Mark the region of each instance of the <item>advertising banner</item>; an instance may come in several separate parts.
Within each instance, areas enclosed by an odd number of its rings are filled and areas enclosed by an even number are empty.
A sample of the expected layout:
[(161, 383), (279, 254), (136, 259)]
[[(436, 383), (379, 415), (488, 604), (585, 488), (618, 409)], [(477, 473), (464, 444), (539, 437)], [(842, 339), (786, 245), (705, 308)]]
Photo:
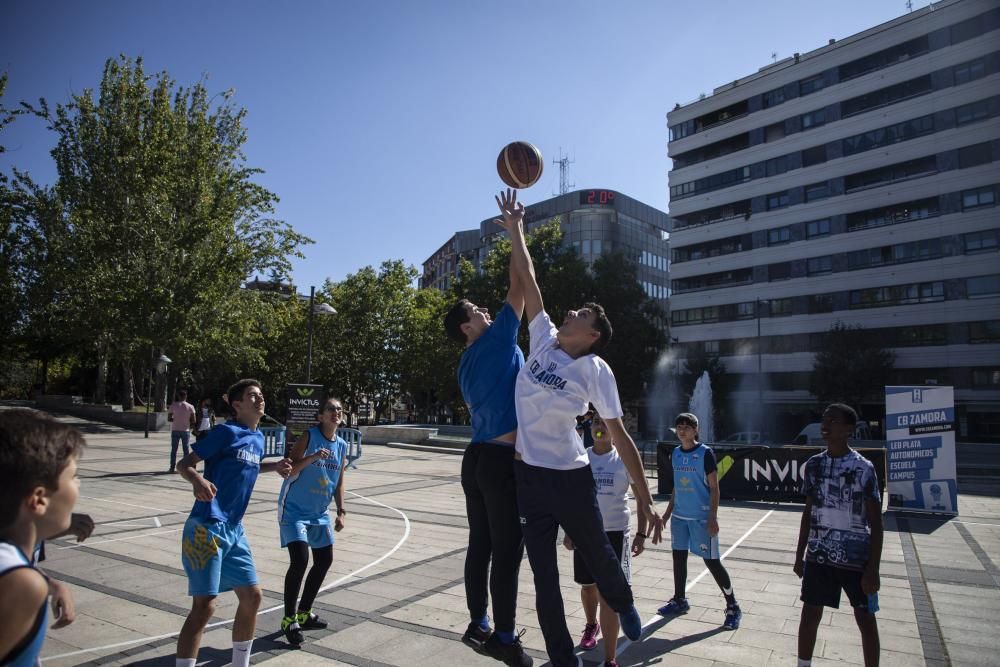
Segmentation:
[[(738, 447), (712, 446), (716, 456), (721, 498), (727, 499), (800, 502), (805, 500), (801, 493), (802, 471), (806, 461), (812, 456), (826, 450), (822, 447)], [(658, 474), (657, 493), (670, 494), (673, 490), (673, 473), (671, 457), (675, 444), (660, 443), (657, 448)], [(881, 449), (856, 449), (859, 453), (873, 463), (881, 492), (886, 490), (886, 464), (885, 451)]]
[(947, 514), (958, 514), (957, 497), (955, 437), (956, 424), (953, 386), (886, 386), (886, 431), (889, 496), (891, 508)]
[(288, 430), (286, 440), (290, 447), (298, 436), (316, 423), (316, 416), (325, 397), (323, 385), (301, 384), (286, 384), (287, 399), (286, 426)]

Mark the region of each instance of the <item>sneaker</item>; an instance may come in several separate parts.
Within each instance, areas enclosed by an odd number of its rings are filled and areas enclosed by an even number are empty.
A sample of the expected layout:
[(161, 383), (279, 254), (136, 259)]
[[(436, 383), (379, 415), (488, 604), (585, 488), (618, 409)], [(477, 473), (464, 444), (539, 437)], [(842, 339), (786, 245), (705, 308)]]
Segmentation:
[(314, 613), (310, 611), (302, 612), (301, 611), (296, 614), (296, 620), (300, 627), (307, 630), (314, 629), (325, 629), (328, 627), (328, 623), (320, 618)]
[(492, 630), (488, 626), (485, 630), (480, 623), (476, 621), (471, 621), (462, 637), (462, 642), (478, 652), (483, 646), (483, 645), (492, 634)]
[(619, 620), (621, 628), (626, 637), (632, 641), (638, 641), (642, 633), (642, 620), (636, 608), (633, 604), (629, 610), (619, 614)]
[(502, 643), (495, 632), (484, 642), (479, 652), (512, 667), (532, 667), (533, 659), (525, 653), (521, 640), (526, 631), (522, 630), (514, 639), (513, 643), (507, 644)]
[(597, 637), (600, 632), (600, 627), (599, 623), (595, 623), (591, 624), (586, 624), (582, 637), (579, 643), (580, 647), (586, 650), (590, 650), (597, 646)]
[(616, 660), (612, 660), (610, 661), (606, 661), (603, 663), (603, 667), (619, 667), (619, 665)]
[(281, 622), (281, 629), (287, 641), (294, 646), (299, 646), (305, 641), (299, 625), (296, 621), (296, 617), (291, 617), (285, 616)]
[(657, 612), (659, 615), (664, 617), (686, 613), (690, 610), (690, 605), (687, 598), (672, 598), (667, 604), (659, 608)]
[(738, 604), (727, 606), (725, 614), (725, 619), (723, 627), (728, 630), (735, 630), (739, 628), (742, 617), (742, 612)]

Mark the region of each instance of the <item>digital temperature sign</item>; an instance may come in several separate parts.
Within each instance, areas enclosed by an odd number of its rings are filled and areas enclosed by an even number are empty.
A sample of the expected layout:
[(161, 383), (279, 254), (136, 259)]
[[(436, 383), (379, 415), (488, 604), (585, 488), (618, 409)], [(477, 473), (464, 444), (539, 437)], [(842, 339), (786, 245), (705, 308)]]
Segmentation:
[(580, 192), (580, 205), (613, 205), (616, 194), (615, 191), (605, 190), (584, 190)]

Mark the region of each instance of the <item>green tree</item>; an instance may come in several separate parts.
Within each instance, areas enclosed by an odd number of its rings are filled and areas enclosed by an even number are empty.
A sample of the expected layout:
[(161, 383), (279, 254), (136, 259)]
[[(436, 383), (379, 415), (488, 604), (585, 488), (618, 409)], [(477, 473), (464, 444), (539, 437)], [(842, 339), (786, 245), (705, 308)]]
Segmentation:
[(450, 405), (454, 411), (456, 402), (462, 403), (457, 381), (458, 349), (443, 336), (443, 317), (453, 301), (436, 290), (424, 289), (415, 291), (405, 317), (402, 360), (401, 388), (404, 394), (408, 395), (422, 421), (427, 421), (439, 405)]
[[(65, 267), (73, 279), (65, 284), (64, 311), (70, 313), (82, 342), (92, 349), (97, 359), (96, 401), (104, 400), (109, 361), (121, 364), (125, 401), (131, 401), (131, 365), (135, 359), (148, 359), (150, 347), (168, 350), (177, 370), (221, 347), (245, 347), (244, 329), (262, 306), (258, 298), (241, 294), (240, 284), (256, 273), (290, 274), (290, 261), (309, 240), (272, 216), (277, 196), (252, 180), (262, 171), (245, 165), (245, 110), (233, 106), (226, 91), (217, 107), (203, 82), (181, 88), (164, 72), (147, 77), (141, 59), (108, 59), (97, 96), (90, 88), (51, 109), (44, 99), (30, 109), (46, 120), (58, 138), (53, 154), (59, 176), (53, 192), (62, 209), (72, 248)], [(156, 400), (160, 408), (165, 397), (161, 389)]]
[(866, 402), (881, 403), (884, 399), (884, 387), (890, 382), (895, 363), (895, 356), (893, 352), (882, 347), (876, 334), (858, 325), (849, 325), (839, 321), (823, 334), (816, 354), (810, 379), (810, 392), (822, 403), (835, 401), (847, 403), (860, 412)]

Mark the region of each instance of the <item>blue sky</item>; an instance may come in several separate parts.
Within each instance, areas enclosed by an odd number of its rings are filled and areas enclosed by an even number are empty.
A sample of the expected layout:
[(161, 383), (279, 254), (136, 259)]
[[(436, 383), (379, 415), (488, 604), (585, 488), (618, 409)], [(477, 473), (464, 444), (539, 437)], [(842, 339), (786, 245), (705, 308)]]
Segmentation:
[[(364, 266), (399, 258), (417, 266), (459, 229), (469, 229), (496, 212), (492, 197), (501, 186), (494, 167), (499, 148), (515, 138), (534, 142), (547, 160), (542, 181), (521, 195), (527, 203), (546, 199), (558, 190), (559, 170), (552, 162), (561, 149), (573, 160), (569, 180), (578, 187), (613, 188), (660, 209), (667, 209), (667, 110), (770, 63), (772, 51), (780, 58), (814, 49), (906, 13), (904, 0), (781, 0), (704, 2), (561, 0), (487, 2), (483, 0), (378, 0), (287, 2), (216, 0), (45, 2), (12, 0), (0, 7), (0, 68), (10, 75), (6, 104), (46, 97), (50, 102), (65, 101), (70, 92), (97, 85), (105, 59), (121, 53), (144, 58), (147, 72), (166, 70), (182, 85), (207, 77), (211, 92), (235, 88), (234, 102), (248, 109), (248, 164), (265, 169), (258, 181), (281, 196), (278, 215), (315, 241), (295, 263), (294, 278), (301, 292), (327, 278), (338, 280)], [(47, 184), (55, 178), (49, 152), (55, 140), (36, 119), (21, 119), (6, 131), (0, 169), (18, 166)]]

